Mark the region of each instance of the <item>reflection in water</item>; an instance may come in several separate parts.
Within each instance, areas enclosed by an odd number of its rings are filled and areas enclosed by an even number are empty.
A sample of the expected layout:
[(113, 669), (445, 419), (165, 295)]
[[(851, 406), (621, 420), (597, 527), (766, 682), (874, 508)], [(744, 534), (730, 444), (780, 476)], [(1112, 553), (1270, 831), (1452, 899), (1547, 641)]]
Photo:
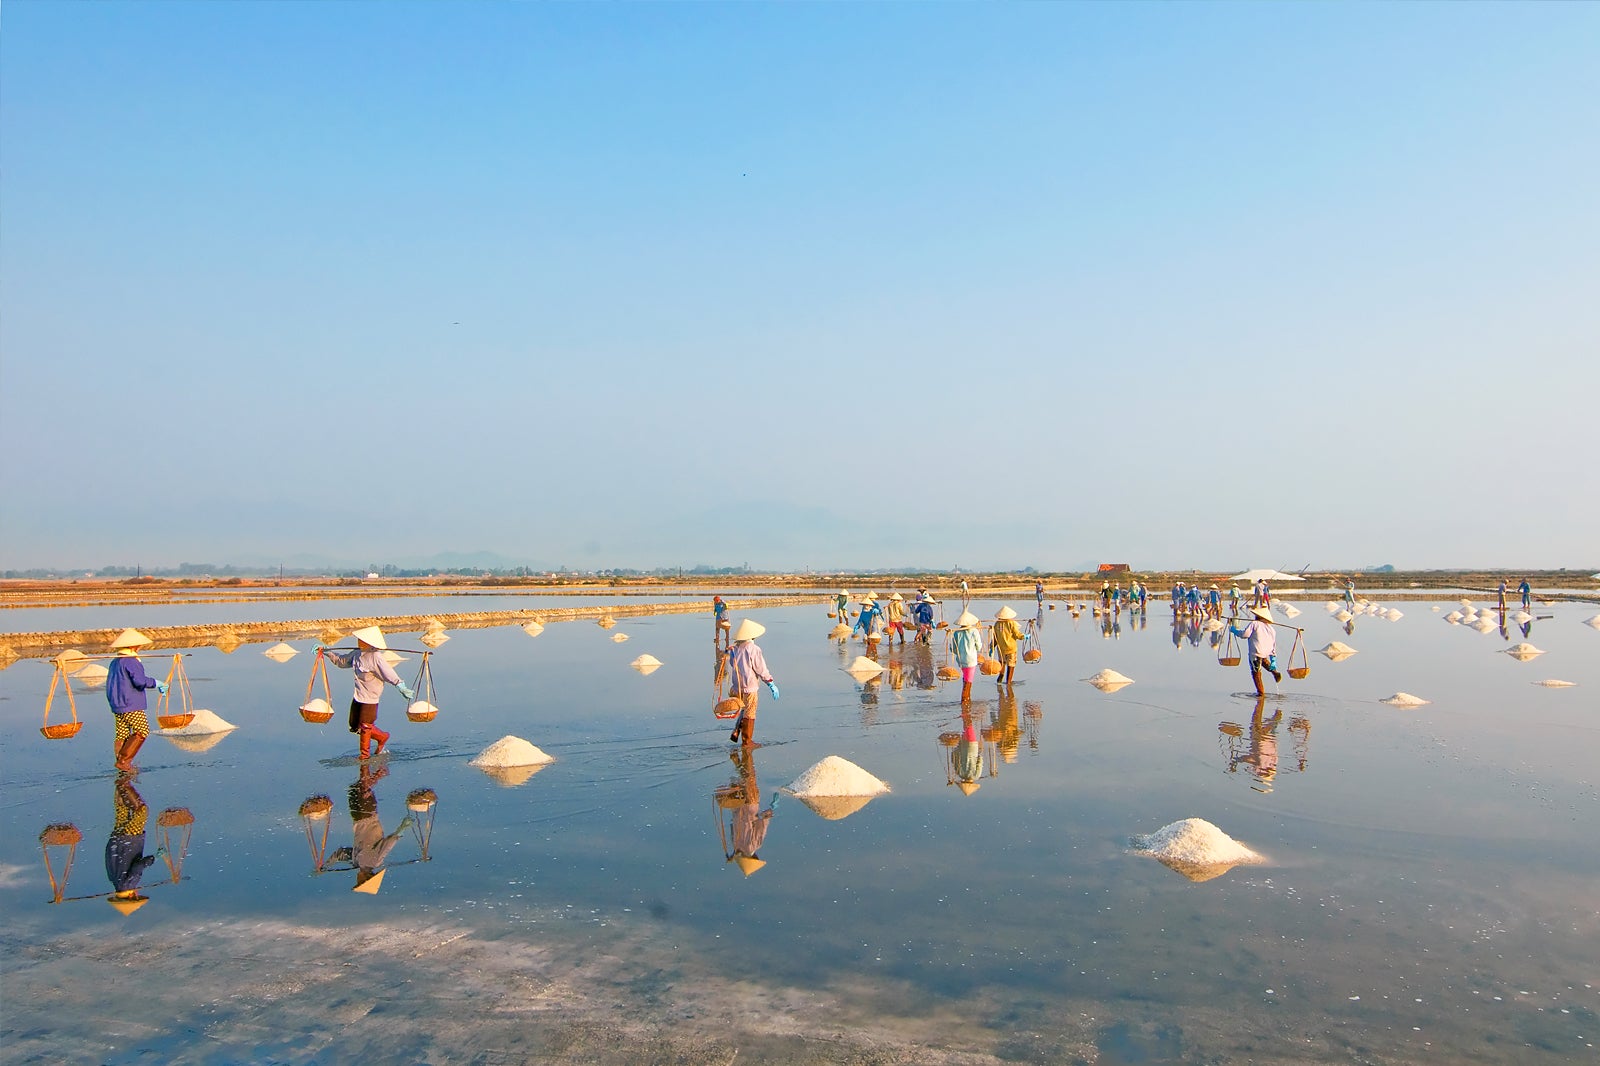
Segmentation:
[[(741, 748), (728, 754), (737, 769), (737, 778), (728, 784), (720, 786), (713, 792), (714, 809), (725, 862), (736, 863), (746, 878), (767, 864), (760, 855), (775, 808), (776, 796), (764, 811), (760, 806), (761, 795), (754, 764), (754, 749)], [(731, 812), (726, 822), (723, 816), (724, 811)]]
[[(312, 860), (312, 874), (355, 871), (356, 875), (353, 891), (374, 895), (378, 891), (389, 866), (431, 861), (430, 849), (437, 799), (433, 789), (415, 789), (407, 797), (407, 812), (393, 833), (385, 834), (379, 814), (375, 785), (388, 774), (387, 766), (368, 763), (360, 764), (358, 778), (349, 787), (347, 794), (349, 812), (352, 822), (352, 846), (339, 848), (330, 855), (327, 850), (333, 801), (326, 795), (311, 796), (300, 804), (299, 810)], [(393, 850), (409, 830), (418, 845), (419, 857), (390, 865), (388, 860)]]
[[(984, 773), (985, 744), (979, 737), (969, 706), (963, 706), (961, 717), (962, 726), (960, 732), (944, 732), (939, 735), (941, 762), (946, 767), (947, 785), (954, 785), (969, 797), (980, 788), (979, 779)], [(994, 761), (991, 753), (990, 764)]]
[(182, 878), (182, 869), (192, 835), (195, 818), (189, 808), (175, 807), (164, 810), (157, 819), (161, 840), (157, 853), (164, 858), (172, 883), (177, 884)]
[[(52, 890), (52, 903), (62, 903), (76, 855), (77, 845), (82, 841), (82, 833), (73, 823), (51, 823), (39, 835), (45, 866)], [(51, 853), (52, 846), (57, 849), (57, 860), (62, 862), (62, 868), (58, 877)]]
[[(1280, 770), (1279, 740), (1277, 733), (1283, 713), (1280, 707), (1269, 717), (1265, 715), (1266, 697), (1259, 697), (1256, 701), (1247, 736), (1243, 727), (1231, 722), (1221, 722), (1218, 727), (1226, 772), (1235, 774), (1242, 765), (1250, 773), (1252, 790), (1270, 794)], [(1289, 720), (1288, 729), (1295, 761), (1294, 770), (1304, 772), (1308, 767), (1310, 719), (1298, 714)]]
[(1037, 754), (1039, 748), (1039, 736), (1042, 719), (1042, 705), (1037, 701), (1025, 701), (1023, 712), (1023, 728), (1030, 752)]
[(105, 849), (105, 870), (112, 889), (109, 902), (124, 914), (130, 914), (149, 900), (138, 891), (145, 870), (156, 861), (156, 856), (144, 854), (148, 808), (135, 787), (130, 774), (118, 774), (114, 786), (114, 821)]
[(1016, 696), (1012, 688), (1008, 687), (1000, 694), (997, 711), (991, 716), (990, 730), (995, 747), (1002, 759), (1009, 764), (1015, 762), (1022, 736)]

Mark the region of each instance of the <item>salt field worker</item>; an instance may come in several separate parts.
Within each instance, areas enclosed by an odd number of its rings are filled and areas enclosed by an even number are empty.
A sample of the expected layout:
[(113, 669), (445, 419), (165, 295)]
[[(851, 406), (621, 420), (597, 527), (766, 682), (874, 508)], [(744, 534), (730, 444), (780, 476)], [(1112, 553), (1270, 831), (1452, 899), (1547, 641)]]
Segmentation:
[(1507, 592), (1508, 588), (1506, 580), (1502, 578), (1499, 583), (1498, 588), (1498, 610), (1503, 613), (1507, 610)]
[[(349, 731), (360, 738), (360, 759), (366, 760), (372, 754), (382, 754), (390, 737), (389, 733), (376, 727), (378, 705), (385, 683), (394, 685), (408, 701), (416, 695), (401, 679), (381, 653), (388, 645), (379, 627), (373, 626), (355, 631), (352, 635), (358, 644), (357, 650), (341, 652), (315, 644), (315, 650), (323, 653), (328, 661), (341, 668), (355, 670), (353, 696), (349, 713)], [(377, 740), (376, 753), (370, 752), (372, 740)]]
[(1518, 587), (1521, 600), (1521, 606), (1524, 611), (1529, 611), (1531, 607), (1531, 591), (1529, 583), (1527, 579), (1523, 578)]
[(878, 606), (873, 595), (869, 592), (859, 602), (861, 610), (852, 630), (860, 630), (869, 642), (880, 640), (884, 616), (882, 608)]
[(108, 671), (105, 688), (109, 706), (114, 718), (114, 765), (119, 771), (134, 772), (133, 761), (150, 733), (147, 711), (147, 690), (154, 688), (161, 694), (167, 693), (167, 684), (147, 676), (137, 650), (154, 642), (137, 630), (129, 628), (123, 631), (111, 645), (116, 654)]
[(996, 614), (996, 619), (991, 631), (991, 643), (1003, 668), (996, 676), (997, 684), (1012, 684), (1023, 633), (1014, 610), (1008, 606), (1002, 606)]
[(1111, 596), (1110, 583), (1107, 581), (1103, 581), (1099, 596), (1100, 605), (1103, 610), (1109, 610), (1111, 605)]
[(1264, 605), (1250, 608), (1254, 619), (1242, 629), (1236, 626), (1230, 628), (1234, 636), (1247, 640), (1246, 652), (1257, 696), (1265, 696), (1265, 691), (1261, 673), (1263, 669), (1273, 674), (1276, 683), (1283, 679), (1277, 668), (1275, 656), (1275, 634), (1269, 610)]
[(726, 619), (727, 611), (727, 605), (719, 594), (713, 597), (714, 627), (714, 642), (727, 627)]
[(889, 598), (886, 610), (887, 626), (887, 631), (891, 641), (898, 633), (900, 645), (905, 643), (904, 631), (907, 614), (902, 594), (895, 592)]
[(1212, 584), (1207, 600), (1209, 614), (1213, 617), (1221, 619), (1221, 595), (1217, 584)]
[(740, 713), (729, 739), (748, 747), (754, 745), (753, 736), (758, 703), (757, 684), (765, 684), (775, 700), (780, 697), (779, 689), (771, 675), (761, 650), (753, 641), (766, 631), (763, 626), (748, 618), (741, 621), (733, 635), (734, 645), (727, 653), (731, 697), (740, 700)]
[(114, 786), (114, 822), (105, 848), (105, 870), (112, 889), (107, 901), (125, 914), (130, 914), (149, 899), (137, 892), (145, 870), (156, 861), (156, 855), (144, 855), (145, 836), (148, 808), (135, 788), (129, 775), (119, 773)]
[(964, 611), (958, 618), (950, 639), (953, 658), (961, 673), (962, 687), (961, 700), (964, 705), (970, 702), (972, 684), (978, 668), (981, 650), (980, 620), (969, 611)]
[(1353, 577), (1347, 577), (1346, 580), (1344, 594), (1344, 602), (1347, 609), (1353, 612), (1355, 608), (1355, 589)]
[(848, 618), (848, 599), (849, 595), (848, 590), (841, 589), (835, 598), (835, 609), (838, 622), (845, 622)]
[(924, 589), (919, 592), (918, 599), (913, 603), (911, 611), (916, 633), (916, 641), (925, 644), (930, 643), (930, 636), (934, 623), (934, 609), (935, 602)]
[(1045, 596), (1045, 589), (1042, 581), (1036, 581), (1035, 588), (1036, 602), (1042, 606)]
[(1230, 615), (1237, 615), (1239, 607), (1241, 596), (1240, 590), (1235, 586), (1230, 586), (1229, 599)]

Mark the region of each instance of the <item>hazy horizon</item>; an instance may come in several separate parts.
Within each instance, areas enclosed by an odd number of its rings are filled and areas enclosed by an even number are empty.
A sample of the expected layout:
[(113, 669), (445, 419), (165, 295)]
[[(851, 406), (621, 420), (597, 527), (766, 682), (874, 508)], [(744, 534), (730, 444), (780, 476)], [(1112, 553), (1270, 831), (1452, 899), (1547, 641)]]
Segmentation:
[(8, 4), (0, 44), (0, 569), (313, 556), (386, 562), (461, 545), (582, 569), (732, 559), (761, 569), (858, 568), (889, 559), (1064, 571), (1092, 558), (1160, 569), (1219, 559), (1296, 569), (1310, 561), (1456, 569), (1495, 559), (1550, 570), (1592, 553), (1600, 523), (1590, 398), (1597, 390), (1600, 115), (1600, 6), (1580, 5), (172, 5)]

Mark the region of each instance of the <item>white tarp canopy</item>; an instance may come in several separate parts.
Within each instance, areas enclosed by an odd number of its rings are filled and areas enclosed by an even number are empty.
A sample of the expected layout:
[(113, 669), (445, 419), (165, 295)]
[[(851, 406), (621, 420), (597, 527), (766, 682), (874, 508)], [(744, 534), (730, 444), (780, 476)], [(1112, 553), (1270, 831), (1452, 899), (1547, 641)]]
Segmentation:
[(1230, 581), (1242, 581), (1254, 583), (1259, 580), (1276, 581), (1304, 581), (1303, 577), (1270, 569), (1254, 569), (1231, 577)]

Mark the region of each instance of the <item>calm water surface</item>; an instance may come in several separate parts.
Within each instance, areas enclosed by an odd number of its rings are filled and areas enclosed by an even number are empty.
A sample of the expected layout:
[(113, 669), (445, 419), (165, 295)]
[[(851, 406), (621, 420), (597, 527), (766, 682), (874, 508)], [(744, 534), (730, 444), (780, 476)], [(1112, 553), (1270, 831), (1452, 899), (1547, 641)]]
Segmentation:
[[(883, 648), (884, 677), (864, 685), (841, 668), (865, 649), (828, 641), (821, 607), (765, 610), (763, 645), (783, 698), (762, 700), (755, 753), (742, 767), (714, 717), (709, 615), (624, 619), (609, 633), (589, 623), (458, 632), (433, 658), (440, 717), (410, 724), (393, 692), (380, 713), (394, 748), (363, 784), (348, 732), (299, 720), (310, 655), (279, 665), (250, 645), (229, 656), (201, 647), (187, 661), (197, 701), (240, 727), (203, 752), (151, 738), (134, 785), (148, 812), (147, 849), (161, 844), (160, 811), (187, 807), (195, 821), (180, 868), (159, 860), (144, 876), (150, 903), (127, 917), (107, 905), (103, 856), (115, 813), (109, 717), (99, 690), (79, 694), (87, 725), (73, 741), (45, 742), (34, 728), (51, 672), (33, 661), (0, 672), (5, 778), (0, 893), (7, 911), (3, 1056), (8, 1060), (333, 1061), (349, 1041), (411, 1061), (890, 1061), (1595, 1061), (1600, 1035), (1600, 717), (1600, 633), (1580, 623), (1594, 607), (1545, 607), (1527, 635), (1451, 627), (1427, 603), (1403, 602), (1401, 621), (1360, 617), (1348, 634), (1314, 602), (1299, 616), (1312, 648), (1338, 638), (1359, 651), (1339, 664), (1312, 653), (1310, 675), (1257, 708), (1245, 670), (1219, 668), (1208, 636), (1123, 614), (1114, 629), (1058, 609), (1041, 614), (1042, 663), (1022, 667), (1011, 693), (980, 677), (973, 711), (985, 741), (977, 791), (956, 789), (941, 733), (961, 728), (956, 687), (932, 681), (939, 650)], [(1271, 859), (1197, 884), (1128, 848), (1130, 836), (1201, 816)], [(779, 789), (830, 753), (860, 764), (894, 789), (842, 819), (827, 820)], [(726, 857), (728, 785), (740, 784), (773, 810), (758, 871), (747, 879)], [(527, 738), (559, 760), (513, 788), (467, 765), (470, 756), (507, 733)], [(353, 893), (358, 875), (340, 855), (373, 803), (384, 834), (398, 833), (377, 894)], [(66, 821), (83, 832), (60, 904), (54, 904), (38, 834)], [(1136, 681), (1109, 695), (1080, 681), (1106, 667)], [(438, 803), (401, 831), (409, 793), (432, 788)], [(333, 801), (327, 820), (302, 821), (300, 803), (321, 794)], [(1400, 689), (1433, 701), (1410, 711), (1377, 702)], [(1525, 663), (1501, 652), (1524, 639), (1547, 652)], [(646, 651), (666, 664), (646, 677), (626, 665)], [(349, 674), (333, 671), (336, 707), (348, 702)], [(177, 622), (206, 621), (215, 605), (194, 605)], [(346, 606), (299, 603), (321, 617)]]

